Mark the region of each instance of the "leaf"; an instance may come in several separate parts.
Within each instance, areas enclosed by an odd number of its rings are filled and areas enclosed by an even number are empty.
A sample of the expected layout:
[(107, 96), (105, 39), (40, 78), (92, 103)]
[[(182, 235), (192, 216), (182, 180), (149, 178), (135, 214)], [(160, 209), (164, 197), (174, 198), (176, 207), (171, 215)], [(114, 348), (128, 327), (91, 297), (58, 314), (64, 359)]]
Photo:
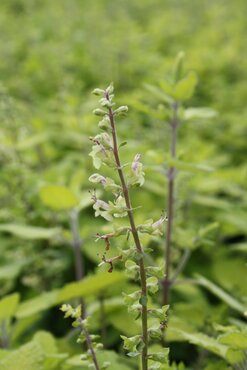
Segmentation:
[(191, 343), (199, 346), (222, 357), (225, 358), (227, 350), (227, 347), (217, 342), (218, 341), (214, 338), (201, 333), (191, 333), (178, 329), (172, 329), (175, 331), (183, 338), (187, 340)]
[(36, 341), (32, 341), (20, 347), (18, 350), (12, 351), (0, 361), (0, 366), (1, 370), (12, 370), (16, 369), (21, 370), (43, 370), (44, 354), (40, 345)]
[(159, 100), (164, 102), (168, 104), (169, 104), (173, 103), (173, 99), (167, 94), (166, 93), (155, 86), (148, 84), (144, 84), (144, 86), (146, 89), (148, 91), (155, 97)]
[(181, 101), (187, 100), (191, 98), (193, 96), (194, 92), (197, 82), (197, 77), (195, 73), (193, 72), (189, 72), (188, 75), (177, 83), (174, 89), (174, 91), (173, 95), (176, 100)]
[(0, 231), (7, 232), (24, 239), (49, 239), (57, 235), (60, 229), (56, 228), (47, 228), (31, 226), (12, 224), (0, 224)]
[[(88, 207), (93, 204), (92, 196), (88, 191), (86, 192), (87, 191), (80, 193), (80, 200), (79, 204), (77, 208), (79, 209), (77, 210), (82, 210)], [(100, 196), (101, 192), (97, 192), (97, 195)]]
[(233, 297), (228, 293), (218, 286), (204, 277), (200, 276), (201, 275), (196, 275), (199, 284), (207, 289), (223, 301), (229, 306), (233, 309), (239, 312), (243, 315), (246, 310), (246, 307), (240, 302)]
[(28, 316), (32, 315), (56, 305), (63, 303), (66, 301), (79, 297), (88, 297), (96, 295), (110, 287), (119, 285), (126, 280), (125, 273), (115, 271), (111, 274), (105, 272), (101, 272), (91, 276), (87, 277), (80, 281), (67, 284), (62, 288), (58, 289), (48, 292), (42, 294), (37, 297), (27, 300), (20, 304), (16, 313), (16, 318), (24, 318)]
[(54, 290), (54, 291), (43, 293), (40, 295), (34, 298), (25, 301), (20, 304), (17, 311), (15, 316), (19, 319), (21, 319), (35, 314), (39, 312), (49, 308), (55, 305), (56, 303), (56, 299), (58, 291), (59, 290)]
[[(98, 351), (97, 354), (97, 358), (99, 362), (100, 366), (103, 366), (103, 363), (107, 361), (108, 362), (109, 360), (110, 364), (108, 368), (107, 366), (107, 370), (128, 370), (132, 369), (132, 366), (128, 366), (128, 360), (114, 352), (115, 351), (106, 350), (102, 350), (104, 351)], [(79, 355), (77, 355), (72, 357), (66, 361), (66, 364), (73, 366), (77, 366), (81, 369), (84, 370), (84, 367), (82, 367), (82, 360), (81, 360)], [(88, 366), (85, 366), (85, 370), (88, 369)]]
[(67, 354), (63, 353), (58, 353), (58, 350), (55, 339), (49, 332), (43, 331), (39, 331), (34, 335), (33, 340), (35, 341), (40, 345), (45, 355), (44, 367), (43, 370), (49, 370), (58, 369), (58, 365), (60, 365), (68, 356)]
[(46, 131), (45, 133), (39, 133), (31, 136), (23, 140), (19, 143), (16, 146), (18, 150), (26, 150), (31, 149), (36, 146), (46, 142), (49, 137), (49, 135)]
[(191, 172), (195, 172), (195, 173), (203, 171), (207, 172), (211, 172), (215, 169), (214, 168), (205, 164), (190, 163), (175, 159), (170, 158), (166, 160), (166, 163), (173, 167), (177, 168), (178, 169)]
[(208, 119), (216, 117), (218, 113), (214, 110), (210, 108), (202, 107), (200, 108), (189, 108), (184, 111), (184, 119), (187, 120), (200, 118), (198, 119)]
[(9, 318), (14, 315), (15, 312), (19, 302), (20, 297), (18, 293), (14, 293), (5, 297), (1, 300), (0, 301), (0, 320), (6, 319)]
[(228, 345), (234, 348), (239, 349), (243, 349), (243, 350), (247, 349), (247, 334), (246, 334), (239, 332), (230, 332), (232, 333), (227, 333), (223, 335), (221, 335), (218, 339), (219, 342), (223, 344)]
[(72, 191), (64, 186), (54, 185), (47, 185), (43, 187), (42, 187), (39, 194), (42, 201), (45, 205), (55, 210), (65, 210), (70, 209), (78, 205), (78, 201), (76, 197)]
[(8, 264), (4, 266), (0, 266), (0, 280), (4, 280), (15, 279), (15, 278), (20, 272), (23, 266), (25, 266), (25, 262), (24, 261), (22, 262), (17, 262), (10, 264)]
[(88, 277), (79, 282), (75, 282), (65, 285), (65, 287), (60, 290), (57, 298), (57, 303), (61, 303), (65, 301), (69, 300), (73, 298), (82, 296), (83, 297), (95, 295), (113, 285), (117, 285), (126, 280), (125, 274), (121, 272), (116, 271), (110, 274), (108, 272), (98, 273), (94, 275)]

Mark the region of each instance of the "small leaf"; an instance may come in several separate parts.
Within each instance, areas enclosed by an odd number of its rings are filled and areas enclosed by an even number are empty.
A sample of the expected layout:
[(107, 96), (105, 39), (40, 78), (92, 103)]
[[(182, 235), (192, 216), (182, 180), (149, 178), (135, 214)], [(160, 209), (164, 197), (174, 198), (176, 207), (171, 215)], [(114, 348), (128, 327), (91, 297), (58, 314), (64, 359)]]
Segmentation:
[(174, 89), (174, 91), (173, 95), (176, 100), (181, 101), (187, 100), (191, 98), (194, 93), (195, 88), (197, 83), (197, 77), (195, 73), (193, 72), (189, 72), (188, 75), (177, 83)]

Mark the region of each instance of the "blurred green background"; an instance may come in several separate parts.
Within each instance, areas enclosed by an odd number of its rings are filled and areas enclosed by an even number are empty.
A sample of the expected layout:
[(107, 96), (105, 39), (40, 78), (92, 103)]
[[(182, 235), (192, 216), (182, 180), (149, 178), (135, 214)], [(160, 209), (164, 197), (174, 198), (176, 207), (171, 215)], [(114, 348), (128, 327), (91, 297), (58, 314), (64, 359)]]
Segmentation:
[[(0, 167), (0, 293), (3, 298), (15, 293), (12, 309), (6, 314), (0, 303), (1, 347), (15, 350), (32, 339), (39, 330), (47, 330), (57, 337), (58, 352), (72, 355), (80, 350), (68, 336), (69, 326), (58, 312), (58, 304), (83, 294), (96, 318), (99, 307), (92, 304), (105, 292), (107, 343), (107, 349), (121, 351), (119, 333), (132, 334), (131, 321), (126, 329), (127, 315), (121, 300), (122, 285), (128, 285), (120, 273), (111, 279), (105, 277), (105, 287), (97, 288), (97, 266), (102, 245), (94, 242), (94, 235), (107, 227), (106, 222), (94, 218), (88, 192), (92, 187), (87, 178), (94, 172), (89, 154), (91, 146), (89, 137), (98, 134), (97, 120), (91, 113), (97, 102), (90, 92), (96, 87), (104, 87), (114, 81), (117, 103), (129, 105), (129, 115), (118, 124), (119, 136), (129, 144), (122, 151), (123, 161), (130, 161), (137, 152), (141, 152), (146, 174), (145, 186), (134, 193), (134, 206), (143, 205), (135, 214), (139, 223), (151, 217), (157, 219), (166, 207), (166, 177), (157, 170), (161, 164), (166, 165), (170, 137), (169, 127), (156, 114), (160, 102), (145, 89), (146, 82), (156, 85), (170, 72), (177, 53), (182, 50), (186, 53), (186, 68), (197, 73), (199, 80), (195, 95), (189, 102), (190, 107), (206, 106), (218, 111), (218, 116), (210, 120), (194, 120), (181, 126), (178, 139), (178, 154), (181, 159), (192, 164), (190, 169), (181, 169), (177, 178), (176, 193), (176, 218), (174, 234), (174, 267), (185, 249), (191, 249), (191, 257), (183, 273), (186, 278), (194, 278), (196, 273), (204, 276), (236, 299), (241, 307), (246, 306), (247, 290), (246, 278), (247, 174), (246, 153), (247, 119), (247, 17), (247, 2), (243, 0), (217, 0), (213, 1), (173, 0), (0, 0)], [(237, 310), (225, 299), (200, 286), (178, 284), (173, 291), (173, 318), (170, 325), (192, 332), (199, 331), (211, 336), (215, 333), (213, 323), (224, 325), (242, 320), (241, 309)], [(74, 195), (80, 205), (79, 224), (87, 275), (96, 276), (90, 289), (90, 281), (75, 292), (58, 298), (46, 294), (75, 280), (69, 213), (58, 206), (50, 207), (40, 197), (40, 189), (46, 184), (66, 186)], [(208, 357), (216, 364), (214, 369), (226, 369), (214, 354), (205, 353), (205, 346), (189, 344), (170, 330), (171, 360), (185, 362), (186, 369), (206, 369)], [(78, 369), (78, 361), (65, 357), (52, 367), (48, 365), (40, 369)], [(148, 241), (158, 261), (162, 255), (162, 240)], [(207, 237), (195, 244), (195, 238), (203, 228), (217, 222)], [(213, 167), (213, 172), (203, 171), (201, 165)], [(136, 365), (131, 362), (122, 366), (124, 370)], [(99, 329), (99, 318), (95, 325), (95, 331)]]

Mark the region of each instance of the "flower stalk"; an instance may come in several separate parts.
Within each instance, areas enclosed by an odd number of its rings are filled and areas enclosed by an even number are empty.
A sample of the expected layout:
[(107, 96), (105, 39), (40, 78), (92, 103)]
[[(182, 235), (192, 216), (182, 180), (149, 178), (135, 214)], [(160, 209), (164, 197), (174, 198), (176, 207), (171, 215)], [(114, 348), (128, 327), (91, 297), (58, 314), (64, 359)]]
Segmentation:
[[(109, 264), (108, 272), (112, 273), (115, 263), (124, 262), (127, 275), (130, 279), (138, 280), (140, 288), (131, 294), (123, 293), (124, 301), (128, 307), (128, 312), (141, 321), (141, 333), (131, 337), (120, 336), (124, 342), (124, 347), (128, 352), (128, 356), (133, 357), (139, 356), (141, 360), (141, 370), (148, 370), (159, 369), (161, 365), (168, 361), (168, 348), (156, 353), (148, 353), (149, 340), (160, 340), (163, 326), (166, 321), (168, 307), (148, 309), (148, 295), (154, 295), (159, 289), (158, 281), (163, 275), (162, 267), (154, 266), (149, 266), (144, 257), (144, 249), (141, 242), (141, 234), (162, 235), (163, 223), (166, 219), (163, 215), (158, 221), (148, 220), (143, 224), (137, 226), (130, 195), (130, 188), (144, 185), (144, 175), (140, 154), (136, 154), (130, 166), (121, 163), (119, 149), (127, 143), (123, 142), (119, 146), (116, 125), (116, 117), (126, 114), (129, 109), (125, 106), (121, 106), (114, 110), (113, 93), (112, 83), (106, 90), (96, 89), (93, 94), (101, 96), (100, 102), (101, 108), (94, 111), (95, 115), (103, 117), (98, 126), (105, 132), (92, 138), (93, 146), (90, 156), (92, 156), (94, 166), (97, 170), (103, 165), (115, 169), (119, 178), (119, 184), (115, 184), (114, 180), (97, 173), (93, 174), (89, 178), (91, 182), (99, 184), (112, 193), (114, 200), (106, 202), (97, 198), (96, 193), (93, 194), (94, 208), (96, 217), (100, 216), (109, 221), (113, 221), (115, 217), (128, 217), (128, 225), (123, 227), (114, 226), (112, 231), (104, 235), (97, 234), (97, 240), (103, 240), (105, 244), (105, 250), (100, 265)], [(128, 248), (120, 249), (120, 254), (110, 258), (105, 257), (111, 246), (111, 239), (115, 237), (124, 236), (128, 239), (131, 234), (134, 245)], [(152, 320), (152, 325), (149, 321), (149, 316)], [(127, 167), (127, 174), (123, 169)]]
[[(146, 274), (143, 253), (143, 248), (142, 248), (138, 232), (136, 226), (134, 218), (132, 206), (130, 198), (129, 189), (128, 189), (120, 160), (115, 121), (114, 117), (114, 113), (111, 106), (108, 111), (112, 131), (113, 147), (113, 152), (116, 163), (117, 169), (121, 184), (122, 190), (126, 205), (131, 231), (135, 244), (136, 249), (140, 257), (139, 260), (140, 277), (141, 285), (141, 302), (142, 310), (141, 308), (142, 328), (142, 337), (144, 345), (142, 352), (142, 369), (147, 370), (148, 356), (148, 337), (147, 314), (147, 291)], [(109, 102), (109, 94), (108, 92), (105, 93), (105, 97)]]

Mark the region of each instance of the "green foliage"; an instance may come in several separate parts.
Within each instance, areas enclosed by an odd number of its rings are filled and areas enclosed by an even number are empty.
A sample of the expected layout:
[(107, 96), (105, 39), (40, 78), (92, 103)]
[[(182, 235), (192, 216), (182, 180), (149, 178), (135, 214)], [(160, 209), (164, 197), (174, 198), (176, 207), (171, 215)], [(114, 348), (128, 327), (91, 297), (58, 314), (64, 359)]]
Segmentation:
[[(125, 214), (115, 208), (111, 193), (119, 193), (117, 172), (103, 164), (100, 154), (94, 155), (104, 175), (92, 174), (89, 137), (95, 138), (98, 132), (91, 114), (95, 104), (90, 93), (95, 86), (103, 86), (111, 80), (116, 84), (121, 109), (116, 113), (123, 118), (117, 125), (120, 155), (130, 184), (135, 216), (145, 251), (148, 277), (162, 278), (164, 266), (162, 233), (166, 219), (154, 230), (152, 225), (164, 218), (167, 211), (167, 171), (170, 166), (176, 167), (175, 207), (171, 277), (178, 272), (177, 281), (171, 288), (171, 305), (167, 330), (167, 346), (171, 345), (170, 364), (162, 365), (165, 370), (246, 369), (246, 359), (230, 366), (228, 359), (217, 352), (219, 345), (229, 349), (230, 357), (239, 356), (238, 337), (243, 347), (247, 291), (246, 284), (246, 129), (247, 115), (246, 106), (247, 54), (245, 41), (246, 27), (246, 4), (245, 0), (207, 2), (146, 0), (66, 1), (1, 0), (0, 5), (1, 40), (0, 81), (0, 203), (0, 287), (1, 303), (15, 296), (7, 310), (5, 302), (0, 327), (0, 360), (6, 360), (10, 369), (22, 367), (19, 357), (24, 358), (24, 370), (44, 368), (45, 358), (41, 345), (30, 339), (43, 328), (58, 336), (56, 357), (68, 352), (68, 358), (58, 363), (57, 370), (78, 370), (85, 367), (78, 354), (80, 350), (63, 322), (56, 306), (67, 300), (76, 307), (81, 292), (94, 319), (94, 332), (101, 335), (101, 323), (107, 329), (106, 350), (98, 353), (101, 366), (105, 360), (112, 363), (109, 368), (137, 369), (137, 359), (121, 356), (120, 333), (128, 338), (140, 333), (140, 323), (138, 319), (139, 297), (128, 312), (120, 292), (125, 291), (127, 296), (138, 290), (138, 260), (131, 245), (131, 238), (124, 217), (115, 218), (115, 226), (92, 216), (90, 188), (102, 185), (106, 192), (105, 201), (112, 209), (107, 218)], [(104, 273), (108, 280), (104, 286), (103, 276), (97, 274), (93, 284), (74, 283), (74, 260), (69, 220), (70, 212), (75, 206), (78, 213), (78, 223), (86, 275), (93, 275), (98, 264), (103, 271), (112, 265), (102, 260), (108, 241), (111, 247), (104, 259), (114, 264), (113, 274)], [(178, 114), (181, 124), (178, 134), (177, 160), (169, 156), (171, 107), (175, 99), (180, 100)], [(149, 295), (148, 300), (149, 310), (160, 310), (161, 296)], [(110, 136), (109, 120), (102, 115), (98, 128)], [(139, 173), (132, 173), (132, 164), (137, 153), (141, 154)], [(115, 280), (113, 275), (127, 266), (129, 282), (122, 276)], [(49, 191), (49, 186), (70, 191), (69, 197)], [(103, 300), (106, 313), (104, 321), (100, 314), (99, 295)], [(46, 187), (51, 204), (43, 201), (40, 194)], [(200, 336), (196, 339), (180, 335), (173, 329)], [(177, 267), (186, 255), (187, 261), (180, 273)], [(103, 101), (102, 111), (106, 112), (108, 103)], [(97, 196), (100, 201), (104, 194), (97, 189)], [(17, 352), (24, 348), (24, 356)], [(110, 260), (121, 255), (122, 259)], [(140, 176), (145, 171), (145, 180)], [(149, 311), (149, 320), (154, 319)]]
[(20, 297), (18, 293), (14, 293), (14, 294), (9, 295), (0, 300), (0, 320), (6, 319), (10, 317), (15, 313)]
[(42, 187), (40, 191), (40, 197), (44, 204), (52, 208), (52, 209), (59, 210), (70, 209), (74, 207), (78, 204), (78, 201), (75, 196), (70, 190), (65, 187), (61, 186), (49, 185), (45, 185), (47, 186)]

